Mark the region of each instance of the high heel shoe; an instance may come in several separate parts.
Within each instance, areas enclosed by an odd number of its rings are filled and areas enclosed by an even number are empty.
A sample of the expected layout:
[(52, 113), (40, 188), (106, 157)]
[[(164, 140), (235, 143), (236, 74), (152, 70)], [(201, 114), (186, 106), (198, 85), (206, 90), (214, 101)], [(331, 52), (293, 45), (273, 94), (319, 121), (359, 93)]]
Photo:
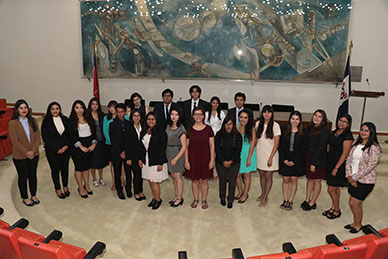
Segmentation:
[(146, 206), (149, 207), (153, 207), (154, 203), (155, 205), (156, 200), (154, 199), (150, 200), (152, 201)]
[(308, 211), (315, 210), (317, 208), (317, 204), (315, 203), (312, 205), (307, 204), (306, 207), (302, 208), (304, 211)]
[(29, 207), (31, 207), (35, 205), (34, 202), (28, 203), (27, 203), (23, 200), (22, 199), (23, 204), (24, 204)]
[[(137, 194), (134, 195), (134, 196), (137, 202), (138, 201), (142, 201), (143, 200), (141, 196)], [(138, 195), (138, 197), (135, 196)]]
[(181, 200), (180, 201), (178, 204), (174, 203), (173, 203), (169, 206), (174, 207), (182, 206), (184, 201), (184, 199), (182, 198), (180, 199), (175, 200), (177, 201)]
[(79, 188), (77, 188), (78, 193), (80, 194), (81, 198), (88, 198), (88, 195), (87, 194), (83, 195), (81, 194)]
[(70, 195), (70, 191), (64, 191), (64, 195), (67, 197), (71, 196)]
[[(341, 210), (333, 210), (333, 212), (327, 214), (326, 217), (329, 219), (335, 219), (341, 217), (342, 213)], [(337, 212), (338, 213), (337, 215), (333, 213)]]
[(156, 210), (157, 209), (161, 206), (162, 201), (160, 198), (160, 201), (155, 200), (155, 202), (153, 206), (152, 205), (152, 210)]
[(66, 195), (65, 194), (61, 192), (60, 194), (56, 193), (57, 197), (60, 199), (65, 199), (66, 197)]
[(242, 200), (241, 197), (238, 201), (238, 203), (240, 203), (241, 204), (246, 202), (246, 201), (249, 197), (249, 196), (248, 194), (245, 200)]
[(84, 184), (84, 188), (88, 195), (93, 195), (93, 191), (89, 191), (87, 190), (85, 185)]

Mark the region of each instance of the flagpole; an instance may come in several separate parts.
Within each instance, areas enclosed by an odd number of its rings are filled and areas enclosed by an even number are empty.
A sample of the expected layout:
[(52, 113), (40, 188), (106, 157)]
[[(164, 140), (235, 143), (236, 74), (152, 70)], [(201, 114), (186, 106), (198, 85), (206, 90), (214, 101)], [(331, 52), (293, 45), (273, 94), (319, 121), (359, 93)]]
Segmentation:
[(353, 42), (351, 39), (349, 47), (349, 55), (348, 53), (349, 60), (349, 64), (350, 62), (351, 57), (353, 46)]

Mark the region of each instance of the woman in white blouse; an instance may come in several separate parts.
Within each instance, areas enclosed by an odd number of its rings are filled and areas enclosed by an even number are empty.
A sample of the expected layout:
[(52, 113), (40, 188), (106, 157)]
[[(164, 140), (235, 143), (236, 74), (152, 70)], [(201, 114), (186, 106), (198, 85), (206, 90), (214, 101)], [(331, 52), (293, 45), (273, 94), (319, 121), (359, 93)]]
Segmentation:
[[(51, 175), (56, 194), (61, 200), (71, 195), (68, 186), (68, 166), (70, 155), (68, 149), (69, 136), (68, 135), (68, 118), (62, 114), (60, 104), (56, 102), (51, 102), (48, 106), (45, 118), (42, 123), (41, 130), (42, 138), (45, 144), (44, 146), (46, 155), (51, 171)], [(62, 193), (60, 182), (60, 175), (63, 187), (63, 191)]]
[(213, 96), (210, 101), (210, 111), (207, 111), (205, 115), (205, 123), (210, 126), (213, 129), (214, 135), (221, 129), (222, 123), (225, 117), (225, 113), (221, 110), (220, 105), (220, 100), (217, 96)]
[(91, 118), (85, 113), (86, 109), (84, 102), (80, 100), (76, 100), (72, 105), (71, 114), (69, 118), (69, 132), (71, 151), (71, 156), (75, 166), (75, 178), (78, 185), (78, 192), (82, 198), (88, 198), (88, 194), (92, 195), (93, 193), (90, 188), (89, 183), (89, 170), (91, 165), (92, 153), (94, 151), (97, 142), (96, 137), (95, 124), (92, 118)]

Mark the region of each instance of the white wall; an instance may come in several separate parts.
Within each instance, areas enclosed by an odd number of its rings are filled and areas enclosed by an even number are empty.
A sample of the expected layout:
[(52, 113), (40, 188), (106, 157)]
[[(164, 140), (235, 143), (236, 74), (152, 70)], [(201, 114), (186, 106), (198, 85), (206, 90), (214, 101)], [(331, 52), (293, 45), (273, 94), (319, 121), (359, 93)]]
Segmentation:
[[(20, 98), (25, 98), (35, 112), (44, 112), (50, 101), (57, 100), (62, 104), (64, 113), (68, 114), (72, 103), (76, 98), (87, 101), (92, 93), (92, 82), (82, 78), (81, 53), (81, 37), (79, 0), (0, 0), (0, 98), (7, 98), (8, 102), (14, 102)], [(134, 91), (138, 91), (148, 100), (159, 100), (162, 89), (169, 87), (175, 91), (175, 100), (188, 99), (188, 88), (193, 84), (199, 84), (203, 90), (203, 98), (208, 99), (215, 94), (232, 105), (234, 92), (241, 91), (247, 93), (247, 103), (260, 102), (264, 104), (278, 103), (293, 104), (299, 111), (310, 112), (320, 107), (327, 111), (330, 120), (335, 120), (340, 88), (333, 85), (289, 84), (281, 83), (255, 82), (253, 86), (250, 82), (218, 81), (166, 80), (164, 84), (161, 80), (145, 80), (105, 79), (100, 81), (102, 104), (112, 99), (122, 100), (128, 97)], [(363, 83), (353, 83), (353, 89), (367, 89), (364, 78), (369, 78), (373, 90), (388, 91), (385, 78), (388, 58), (388, 53), (385, 49), (388, 44), (388, 36), (386, 28), (388, 13), (388, 4), (386, 0), (353, 0), (353, 10), (350, 33), (354, 43), (352, 65), (364, 66)], [(388, 110), (388, 103), (384, 97), (368, 101), (365, 119), (376, 122), (379, 132), (388, 132), (388, 120), (385, 120), (384, 112)], [(350, 108), (354, 119), (353, 130), (357, 130), (360, 122), (362, 99), (352, 98)]]

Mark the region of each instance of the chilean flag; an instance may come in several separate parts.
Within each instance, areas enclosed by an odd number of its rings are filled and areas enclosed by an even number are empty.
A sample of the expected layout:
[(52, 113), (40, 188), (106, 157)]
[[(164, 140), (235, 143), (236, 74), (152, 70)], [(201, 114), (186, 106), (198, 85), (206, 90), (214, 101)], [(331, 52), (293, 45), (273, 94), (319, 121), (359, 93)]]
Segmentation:
[(350, 64), (350, 59), (348, 55), (347, 62), (341, 89), (339, 105), (337, 115), (336, 121), (338, 121), (341, 116), (348, 114), (349, 106), (349, 100), (351, 89), (351, 83)]
[(98, 71), (98, 67), (97, 50), (97, 45), (95, 42), (94, 46), (93, 55), (93, 67), (94, 71), (93, 88), (93, 96), (98, 99), (100, 99), (99, 90), (99, 86)]

